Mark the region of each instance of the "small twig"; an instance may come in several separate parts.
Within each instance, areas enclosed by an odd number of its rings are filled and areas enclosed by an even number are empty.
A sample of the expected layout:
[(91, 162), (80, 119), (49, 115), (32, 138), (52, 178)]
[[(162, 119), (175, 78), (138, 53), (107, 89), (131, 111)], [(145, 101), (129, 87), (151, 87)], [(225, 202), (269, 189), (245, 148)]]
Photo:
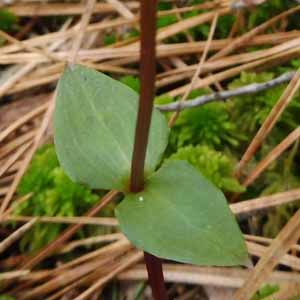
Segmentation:
[[(236, 0), (238, 1), (233, 1), (230, 6), (233, 9), (240, 9), (248, 7), (251, 7), (263, 4), (267, 0)], [(300, 0), (295, 0), (293, 1), (299, 4), (300, 4)]]
[(235, 10), (237, 9), (241, 9), (249, 7), (253, 7), (264, 3), (267, 0), (236, 0), (238, 1), (233, 1), (230, 6), (232, 10), (233, 9)]
[(276, 78), (266, 82), (262, 83), (256, 83), (241, 87), (237, 89), (226, 91), (217, 92), (207, 95), (205, 95), (183, 103), (179, 101), (164, 105), (155, 105), (160, 110), (166, 112), (188, 109), (196, 107), (212, 102), (220, 101), (224, 101), (230, 98), (238, 96), (245, 95), (255, 94), (272, 88), (284, 83), (288, 82), (292, 79), (296, 72), (288, 72)]

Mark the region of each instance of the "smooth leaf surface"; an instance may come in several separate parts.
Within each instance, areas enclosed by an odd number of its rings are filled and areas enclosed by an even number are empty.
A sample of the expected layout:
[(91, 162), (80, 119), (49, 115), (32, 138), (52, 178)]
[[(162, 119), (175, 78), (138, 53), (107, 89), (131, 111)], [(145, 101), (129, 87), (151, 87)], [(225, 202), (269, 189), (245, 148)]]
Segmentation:
[[(74, 67), (66, 69), (59, 82), (58, 87), (54, 120), (55, 142), (58, 158), (65, 171), (74, 181), (86, 184), (91, 188), (112, 189), (123, 191), (128, 188), (138, 106), (138, 94), (125, 85), (99, 72), (76, 64)], [(146, 177), (153, 172), (161, 157), (167, 144), (168, 136), (168, 130), (165, 118), (159, 111), (155, 110), (153, 114), (145, 165), (145, 171)]]
[(150, 253), (159, 257), (192, 264), (205, 265), (228, 266), (248, 263), (248, 256), (243, 237), (223, 194), (190, 165), (183, 161), (170, 161), (149, 178), (144, 191), (137, 194), (127, 194), (125, 198), (116, 209), (116, 214), (123, 232), (134, 245)]

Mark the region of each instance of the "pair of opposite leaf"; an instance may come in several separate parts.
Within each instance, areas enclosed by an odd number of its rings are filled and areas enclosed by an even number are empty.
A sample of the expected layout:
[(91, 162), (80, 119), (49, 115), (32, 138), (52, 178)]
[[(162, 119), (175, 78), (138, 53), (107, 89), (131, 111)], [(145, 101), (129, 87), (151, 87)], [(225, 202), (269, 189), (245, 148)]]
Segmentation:
[(116, 207), (116, 215), (122, 231), (135, 246), (159, 257), (192, 264), (225, 266), (247, 264), (248, 257), (243, 237), (222, 193), (189, 164), (182, 161), (173, 161), (166, 163), (156, 172), (156, 168), (167, 145), (169, 130), (164, 116), (154, 108), (145, 165), (146, 185), (142, 192), (135, 194), (128, 191), (135, 130), (138, 107), (138, 95), (127, 86), (99, 72), (79, 65), (66, 69), (59, 82), (54, 120), (56, 149), (60, 163), (71, 179), (97, 189), (112, 189), (122, 191), (126, 198)]

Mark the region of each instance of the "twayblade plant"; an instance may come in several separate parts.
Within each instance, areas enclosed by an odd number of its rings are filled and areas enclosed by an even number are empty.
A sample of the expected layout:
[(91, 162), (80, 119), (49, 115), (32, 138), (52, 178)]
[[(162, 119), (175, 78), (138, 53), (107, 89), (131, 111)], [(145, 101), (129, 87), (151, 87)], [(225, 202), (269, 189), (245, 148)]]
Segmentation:
[(167, 144), (169, 131), (165, 118), (158, 110), (154, 109), (151, 126), (145, 166), (145, 185), (143, 191), (131, 194), (129, 187), (133, 146), (138, 105), (138, 95), (127, 86), (99, 72), (79, 65), (75, 65), (66, 69), (58, 84), (57, 99), (54, 120), (56, 149), (60, 163), (72, 180), (82, 183), (94, 189), (114, 189), (124, 193), (124, 200), (116, 207), (116, 215), (122, 231), (134, 245), (156, 256), (181, 262), (203, 265), (228, 266), (245, 264), (248, 259), (246, 248), (239, 228), (228, 206), (224, 194), (185, 161), (169, 161), (156, 170)]
[[(74, 65), (66, 69), (58, 84), (56, 108), (54, 118), (55, 142), (58, 158), (62, 166), (71, 179), (95, 189), (111, 189), (123, 192), (124, 198), (115, 211), (122, 231), (135, 246), (155, 256), (180, 262), (202, 265), (229, 266), (246, 264), (248, 260), (247, 250), (240, 230), (228, 206), (224, 194), (185, 161), (169, 161), (157, 169), (168, 142), (169, 131), (165, 117), (157, 110), (152, 108), (152, 101), (139, 106), (137, 93), (125, 85), (97, 71), (78, 65)], [(150, 58), (147, 62), (148, 55), (154, 59), (154, 30), (152, 34), (152, 53), (147, 46), (149, 39), (143, 33), (143, 28), (155, 28), (155, 23), (144, 20), (142, 27), (142, 69), (151, 72), (142, 72), (141, 99), (151, 99), (154, 85), (154, 67)], [(142, 19), (147, 15), (146, 3), (151, 7), (151, 1), (142, 1)], [(155, 276), (162, 280), (158, 273), (160, 269), (154, 267), (149, 274), (153, 282)], [(147, 267), (158, 262), (146, 256)], [(152, 89), (145, 89), (147, 79), (151, 81)], [(162, 293), (157, 293), (156, 299), (164, 298)], [(139, 168), (134, 162), (140, 163)]]

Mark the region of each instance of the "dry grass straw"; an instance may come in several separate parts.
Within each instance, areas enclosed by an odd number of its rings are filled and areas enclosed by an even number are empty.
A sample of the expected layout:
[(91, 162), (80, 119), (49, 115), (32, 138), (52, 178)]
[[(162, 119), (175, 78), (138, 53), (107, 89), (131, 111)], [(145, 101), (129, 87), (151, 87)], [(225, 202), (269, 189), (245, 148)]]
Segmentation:
[[(33, 195), (33, 193), (29, 193), (14, 200), (13, 204), (7, 209), (3, 215), (3, 219), (5, 219), (16, 207), (25, 202), (29, 200)], [(32, 220), (28, 220), (26, 221), (30, 221)], [(32, 219), (34, 219), (33, 217)]]
[(295, 189), (288, 191), (279, 193), (267, 196), (257, 197), (259, 198), (249, 200), (245, 200), (237, 203), (231, 204), (230, 207), (233, 213), (237, 215), (251, 215), (254, 213), (273, 208), (282, 205), (296, 201), (300, 200), (300, 189)]
[[(249, 162), (270, 132), (273, 128), (277, 121), (293, 98), (295, 94), (298, 90), (300, 86), (300, 71), (299, 69), (285, 90), (281, 97), (273, 108), (254, 138), (240, 161), (237, 168), (237, 176), (240, 175), (243, 168), (247, 162)], [(249, 178), (244, 184), (249, 184), (252, 182)], [(297, 135), (297, 131), (295, 134)]]
[(8, 215), (4, 217), (3, 216), (2, 222), (25, 222), (30, 221), (34, 219), (39, 223), (51, 223), (56, 224), (54, 223), (65, 224), (75, 224), (88, 225), (109, 226), (115, 226), (119, 225), (115, 218), (104, 218), (82, 217), (57, 217), (33, 216), (35, 217), (27, 216), (12, 216)]
[[(39, 62), (37, 61), (31, 60), (24, 66), (23, 66), (0, 87), (0, 96), (1, 96), (5, 95), (7, 91), (11, 88), (26, 75), (32, 71), (38, 66)], [(50, 60), (55, 59), (55, 60), (59, 60), (59, 58), (55, 55), (54, 57), (51, 53), (61, 46), (64, 41), (65, 41), (64, 36), (62, 39), (54, 40), (52, 45), (50, 46), (45, 50), (40, 53), (42, 51), (38, 51), (39, 55), (40, 54), (48, 60), (50, 55)], [(34, 48), (35, 50), (35, 47), (25, 42), (16, 42), (14, 38), (9, 38), (9, 40), (13, 42), (13, 44), (18, 46), (20, 48), (30, 49)], [(66, 21), (59, 32), (63, 34), (68, 26), (69, 26), (69, 21)], [(4, 61), (5, 64), (9, 63), (8, 59), (7, 61)], [(8, 35), (6, 33), (6, 39)], [(23, 64), (24, 62), (25, 61), (21, 62)], [(36, 51), (33, 52), (36, 53)]]
[[(29, 164), (34, 154), (39, 146), (44, 135), (48, 127), (51, 120), (54, 109), (56, 93), (54, 91), (53, 95), (52, 95), (42, 122), (40, 127), (37, 133), (34, 138), (32, 147), (31, 148), (26, 155), (9, 189), (5, 196), (0, 208), (0, 221), (2, 216), (9, 204), (15, 192), (17, 187)], [(90, 18), (91, 13), (94, 5), (94, 0), (89, 0), (86, 11), (83, 15), (80, 29), (79, 34), (74, 44), (72, 49), (71, 62), (75, 62), (77, 55), (79, 49), (82, 42), (83, 36)], [(57, 40), (52, 46), (50, 50), (54, 49), (61, 44), (61, 40), (57, 44)], [(30, 68), (36, 67), (36, 63), (30, 63)], [(62, 32), (64, 31), (65, 27), (63, 27)]]
[(37, 219), (35, 218), (23, 225), (23, 226), (19, 228), (5, 239), (4, 240), (0, 242), (0, 253), (4, 252), (8, 247), (9, 247), (17, 240), (27, 231), (36, 223)]
[(52, 100), (48, 106), (46, 114), (45, 114), (41, 125), (39, 130), (34, 138), (32, 147), (30, 148), (25, 157), (10, 187), (8, 192), (7, 192), (5, 197), (1, 204), (0, 211), (0, 221), (2, 218), (2, 216), (5, 211), (9, 205), (12, 198), (20, 181), (26, 170), (35, 152), (39, 146), (42, 138), (48, 127), (54, 108), (54, 100)]
[(136, 251), (123, 258), (122, 260), (116, 268), (111, 272), (107, 275), (103, 277), (98, 280), (93, 284), (90, 287), (77, 297), (73, 300), (82, 300), (86, 299), (91, 296), (90, 295), (101, 287), (121, 272), (140, 261), (143, 257), (143, 252), (141, 251)]
[(0, 169), (0, 177), (18, 160), (25, 152), (30, 147), (31, 143), (32, 142), (29, 142), (25, 144), (18, 148), (18, 150), (4, 163)]
[[(31, 120), (37, 116), (43, 113), (44, 113), (48, 106), (48, 103), (45, 104), (37, 108), (25, 115), (9, 126), (4, 130), (0, 133), (0, 143), (4, 141), (5, 137), (6, 138), (13, 132), (19, 128), (23, 125)], [(1, 149), (1, 153), (3, 150), (4, 149)]]
[[(85, 4), (69, 3), (44, 3), (41, 5), (38, 3), (30, 2), (32, 3), (24, 4), (20, 3), (10, 6), (10, 10), (14, 13), (19, 16), (27, 17), (34, 16), (48, 16), (55, 15), (53, 16), (64, 15), (62, 16), (71, 15), (80, 15), (84, 12), (85, 8)], [(171, 9), (172, 10), (158, 12), (159, 16), (167, 15), (186, 12), (192, 11), (196, 9), (210, 9), (217, 8), (219, 5), (218, 1), (211, 1), (195, 5)], [(94, 8), (93, 14), (109, 14), (116, 12), (124, 12), (124, 6), (123, 1), (117, 1), (119, 2), (116, 6), (116, 1), (106, 1), (109, 3), (97, 3)], [(136, 12), (139, 7), (139, 3), (136, 1), (126, 2), (126, 9), (132, 11)], [(121, 9), (120, 3), (123, 5)]]
[(300, 128), (298, 127), (292, 132), (280, 143), (262, 160), (258, 163), (254, 170), (250, 173), (243, 183), (243, 185), (247, 187), (247, 186), (251, 185), (270, 164), (274, 161), (288, 148), (296, 141), (299, 140), (300, 136)]
[(27, 270), (22, 270), (20, 271), (16, 271), (6, 272), (0, 273), (0, 278), (1, 282), (3, 280), (20, 279), (18, 278), (23, 277), (27, 275), (31, 271)]
[[(279, 258), (278, 260), (278, 265), (280, 264), (284, 266), (290, 267), (290, 268), (295, 270), (298, 271), (300, 270), (300, 259), (294, 255), (286, 254)], [(268, 247), (251, 242), (246, 242), (249, 254), (256, 257), (260, 258), (264, 256), (268, 248)], [(292, 247), (291, 244), (290, 247)]]
[(228, 46), (224, 48), (211, 58), (211, 60), (215, 60), (228, 55), (237, 49), (243, 46), (256, 35), (264, 31), (280, 20), (285, 18), (292, 14), (297, 13), (300, 9), (300, 7), (296, 7), (282, 13), (274, 17), (262, 24), (256, 27), (250, 31), (246, 33), (232, 43), (228, 44)]
[(69, 262), (63, 264), (54, 271), (58, 271), (66, 269), (70, 269), (74, 267), (75, 266), (80, 265), (88, 261), (96, 259), (98, 257), (103, 257), (110, 256), (111, 253), (124, 253), (129, 250), (133, 247), (127, 239), (123, 236), (122, 238), (108, 245), (90, 252), (83, 255), (77, 258), (76, 258)]
[[(57, 252), (67, 240), (71, 238), (83, 225), (77, 223), (67, 229), (57, 238), (52, 242), (38, 252), (35, 256), (28, 259), (22, 266), (23, 269), (31, 268), (50, 255)], [(104, 207), (118, 196), (119, 193), (116, 191), (111, 191), (106, 194), (97, 205), (87, 212), (85, 217), (92, 217), (98, 213)]]
[(90, 20), (96, 1), (97, 0), (87, 0), (85, 7), (85, 10), (82, 15), (80, 25), (79, 32), (74, 41), (70, 57), (70, 61), (69, 61), (71, 65), (75, 63), (77, 58), (78, 52), (81, 46), (85, 32)]
[[(49, 16), (53, 15), (55, 16), (62, 15), (66, 16), (67, 15), (80, 15), (84, 13), (86, 7), (84, 3), (80, 4), (62, 3), (44, 3), (42, 6), (38, 3), (33, 3), (29, 4), (18, 4), (10, 6), (10, 10), (14, 13), (19, 16), (24, 16), (28, 17), (33, 16)], [(113, 13), (116, 7), (111, 4), (107, 3), (97, 3), (94, 8), (93, 13), (101, 14)], [(129, 8), (133, 9), (137, 9), (140, 5), (136, 2), (132, 2), (127, 4)]]
[[(57, 290), (66, 286), (96, 270), (102, 268), (106, 265), (113, 262), (118, 256), (124, 252), (129, 249), (130, 245), (127, 241), (127, 245), (124, 244), (124, 246), (116, 251), (110, 247), (109, 255), (98, 255), (95, 259), (86, 261), (82, 264), (73, 266), (71, 269), (64, 269), (60, 268), (56, 273), (52, 280), (49, 280), (43, 284), (37, 287), (32, 289), (27, 292), (20, 295), (20, 299), (30, 299), (33, 297), (44, 295)], [(104, 254), (105, 247), (101, 249)]]
[(134, 17), (134, 15), (127, 6), (120, 1), (118, 0), (106, 0), (106, 2), (110, 4), (120, 15), (127, 19), (133, 19)]
[[(31, 111), (0, 132), (0, 160), (7, 162), (0, 167), (0, 182), (6, 182), (10, 184), (0, 188), (0, 195), (4, 196), (1, 206), (2, 221), (13, 220), (27, 223), (6, 239), (8, 245), (17, 240), (31, 222), (74, 223), (67, 230), (35, 256), (24, 260), (22, 266), (24, 270), (4, 275), (3, 279), (20, 278), (25, 285), (19, 287), (20, 299), (30, 299), (37, 295), (49, 300), (60, 299), (63, 294), (75, 288), (90, 286), (74, 300), (88, 299), (90, 295), (116, 276), (121, 280), (146, 280), (146, 272), (142, 266), (131, 267), (142, 258), (142, 253), (131, 249), (130, 244), (119, 233), (66, 243), (84, 224), (105, 225), (113, 226), (117, 225), (116, 219), (94, 218), (104, 205), (98, 204), (84, 216), (68, 218), (43, 216), (38, 218), (22, 216), (17, 217), (10, 215), (13, 208), (10, 204), (17, 187), (37, 148), (42, 142), (50, 122), (53, 109), (53, 100), (50, 101)], [(18, 67), (11, 77), (0, 86), (0, 95), (16, 95), (20, 92), (56, 82), (70, 57), (70, 50), (73, 44), (71, 59), (99, 70), (119, 74), (139, 74), (135, 64), (139, 58), (139, 40), (134, 39), (107, 47), (98, 44), (96, 38), (88, 48), (81, 49), (82, 38), (94, 34), (105, 34), (107, 30), (121, 30), (125, 27), (135, 28), (139, 19), (136, 13), (140, 4), (134, 1), (107, 0), (107, 3), (96, 3), (90, 0), (87, 5), (68, 3), (33, 3), (12, 5), (11, 9), (19, 15), (71, 15), (82, 14), (80, 23), (69, 28), (70, 20), (59, 31), (29, 38), (21, 42), (9, 36), (4, 37), (11, 43), (0, 49), (0, 63), (5, 64), (10, 63)], [(214, 41), (211, 34), (207, 42), (195, 42), (191, 41), (179, 44), (162, 44), (166, 39), (204, 23), (211, 23), (212, 33), (216, 22), (216, 15), (222, 16), (230, 12), (229, 7), (221, 8), (215, 1), (210, 1), (197, 6), (176, 8), (158, 13), (159, 15), (178, 14), (198, 8), (212, 9), (208, 12), (188, 19), (181, 19), (176, 23), (160, 29), (157, 35), (157, 48), (158, 58), (165, 68), (157, 77), (157, 87), (166, 89), (169, 95), (186, 97), (192, 89), (206, 87), (233, 77), (245, 70), (263, 69), (298, 55), (300, 50), (300, 32), (278, 32), (265, 34), (264, 32), (279, 21), (299, 12), (299, 7), (291, 9), (271, 19), (240, 37)], [(254, 292), (266, 277), (270, 276), (272, 282), (300, 282), (300, 275), (287, 272), (271, 272), (278, 263), (299, 270), (299, 259), (295, 255), (286, 253), (291, 249), (300, 251), (295, 243), (299, 235), (299, 225), (294, 216), (276, 239), (272, 240), (259, 237), (247, 236), (249, 252), (253, 255), (261, 258), (254, 271), (238, 269), (201, 268), (182, 265), (165, 265), (165, 276), (167, 281), (195, 284), (212, 284), (238, 288), (245, 285), (236, 295), (236, 299), (243, 299)], [(298, 189), (230, 205), (233, 212), (244, 217), (300, 199), (300, 193)], [(69, 252), (81, 246), (93, 245), (108, 241), (107, 246), (89, 252), (60, 267), (39, 273), (27, 271), (50, 255)], [(299, 87), (299, 77), (295, 77), (271, 113), (263, 126), (263, 134), (254, 140), (249, 160), (266, 137)], [(268, 167), (270, 163), (299, 138), (299, 130), (295, 130), (264, 159), (259, 163), (244, 183), (249, 186)], [(18, 130), (35, 119), (39, 125), (18, 135)], [(186, 65), (185, 56), (198, 58), (202, 54), (200, 64)], [(272, 46), (267, 49), (246, 53), (245, 46)], [(108, 17), (89, 25), (92, 14), (100, 14)], [(116, 198), (119, 193), (112, 191), (104, 199), (105, 204)], [(19, 204), (23, 199), (16, 199), (13, 203)], [(194, 73), (194, 80), (189, 80)], [(122, 271), (131, 266), (129, 271)]]
[[(180, 100), (180, 104), (181, 103), (187, 100), (194, 87), (195, 83), (198, 79), (201, 73), (203, 65), (207, 57), (215, 31), (217, 25), (218, 17), (218, 13), (216, 13), (213, 19), (208, 38), (202, 55), (200, 61), (194, 74), (190, 84), (187, 88), (183, 96)], [(172, 128), (176, 121), (180, 113), (180, 107), (171, 117), (168, 124), (169, 127)]]
[[(251, 270), (236, 268), (223, 268), (203, 267), (175, 264), (164, 264), (164, 270), (165, 280), (168, 282), (172, 282), (199, 285), (205, 285), (232, 288), (239, 288), (248, 280)], [(300, 277), (298, 273), (276, 271), (264, 282), (269, 283), (277, 284), (288, 283), (300, 283)], [(145, 267), (139, 264), (138, 266), (134, 267), (127, 271), (121, 273), (117, 278), (120, 280), (130, 281), (134, 280), (138, 281), (147, 279), (147, 273)]]
[[(249, 235), (244, 235), (246, 241), (254, 242), (255, 243), (259, 245), (268, 246), (272, 243), (273, 239), (259, 236)], [(293, 256), (296, 252), (297, 254), (300, 250), (300, 245), (298, 244), (293, 244), (292, 246), (291, 244), (290, 250), (293, 251)]]
[(0, 159), (2, 159), (9, 155), (10, 154), (15, 151), (20, 147), (21, 147), (25, 144), (27, 144), (31, 142), (33, 138), (36, 134), (36, 132), (35, 130), (31, 130), (21, 135), (15, 136), (14, 139), (11, 140), (1, 147), (0, 152)]
[(300, 220), (299, 211), (297, 211), (287, 224), (281, 231), (276, 238), (272, 241), (271, 245), (267, 248), (264, 254), (259, 261), (250, 275), (248, 279), (240, 289), (235, 293), (234, 298), (236, 300), (247, 300), (251, 298), (255, 292), (259, 289), (261, 285), (270, 275), (273, 270), (279, 262), (281, 258), (285, 255), (292, 245), (296, 243), (300, 237)]
[(121, 233), (111, 233), (113, 234), (108, 234), (91, 237), (79, 240), (74, 241), (69, 243), (63, 247), (60, 251), (60, 253), (63, 253), (70, 252), (75, 249), (79, 247), (86, 246), (90, 246), (101, 243), (108, 242), (112, 242), (124, 238), (124, 235)]

